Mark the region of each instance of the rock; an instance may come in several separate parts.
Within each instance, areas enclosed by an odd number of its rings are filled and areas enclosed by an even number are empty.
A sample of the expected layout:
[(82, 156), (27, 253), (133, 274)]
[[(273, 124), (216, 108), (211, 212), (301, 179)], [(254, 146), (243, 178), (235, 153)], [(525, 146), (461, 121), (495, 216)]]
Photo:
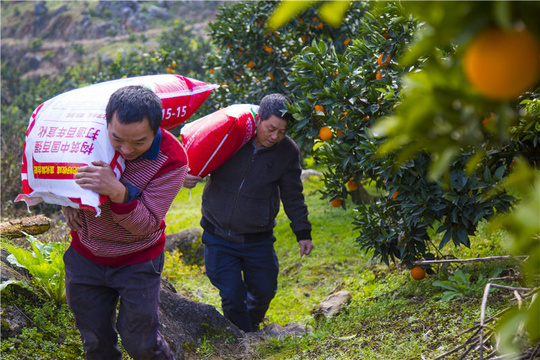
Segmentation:
[(317, 177), (321, 177), (324, 175), (320, 172), (316, 171), (312, 169), (303, 169), (301, 175), (301, 180), (303, 181), (310, 178), (311, 177), (315, 176)]
[(204, 247), (201, 240), (202, 230), (199, 228), (190, 228), (177, 233), (170, 234), (166, 236), (165, 250), (169, 251), (173, 251), (174, 249), (178, 249), (182, 252), (185, 264), (190, 265), (204, 265)]
[(274, 323), (268, 325), (258, 332), (266, 336), (271, 337), (275, 337), (279, 339), (289, 336), (301, 336), (311, 332), (307, 327), (301, 324), (293, 322), (289, 322), (284, 326)]
[(59, 15), (68, 10), (69, 10), (69, 6), (68, 4), (64, 4), (62, 5), (54, 11), (53, 11), (51, 15), (54, 17)]
[(17, 307), (8, 305), (9, 306), (2, 306), (0, 313), (2, 338), (9, 338), (21, 334), (22, 329), (31, 325), (29, 318), (21, 311)]
[(322, 301), (317, 309), (312, 309), (311, 314), (316, 318), (314, 319), (319, 320), (333, 316), (339, 313), (343, 306), (350, 302), (352, 295), (347, 291), (343, 290), (331, 294)]
[(236, 340), (244, 337), (244, 333), (216, 310), (213, 306), (193, 301), (177, 293), (173, 286), (166, 279), (162, 279), (159, 310), (160, 322), (160, 331), (166, 339), (177, 359), (184, 359), (184, 353), (197, 348), (202, 340), (206, 337), (218, 335), (232, 338)]
[(17, 280), (23, 280), (31, 276), (30, 275), (27, 269), (11, 264), (7, 259), (10, 254), (6, 249), (2, 249), (0, 254), (1, 268), (1, 281), (7, 280), (11, 278), (15, 278)]
[(35, 3), (34, 7), (34, 11), (35, 15), (47, 15), (48, 11), (48, 8), (45, 1), (39, 1)]
[(155, 6), (150, 6), (148, 9), (148, 13), (151, 18), (165, 20), (170, 18), (171, 16), (167, 10), (165, 9), (167, 8), (162, 8)]

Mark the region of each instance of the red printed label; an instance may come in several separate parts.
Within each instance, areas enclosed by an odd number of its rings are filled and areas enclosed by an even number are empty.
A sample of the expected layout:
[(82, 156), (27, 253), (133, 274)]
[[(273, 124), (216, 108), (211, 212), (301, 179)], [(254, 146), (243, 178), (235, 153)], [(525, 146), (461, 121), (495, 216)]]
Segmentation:
[(79, 167), (83, 166), (87, 166), (87, 164), (81, 163), (73, 163), (39, 162), (33, 159), (33, 173), (35, 179), (74, 179), (74, 174), (77, 173)]

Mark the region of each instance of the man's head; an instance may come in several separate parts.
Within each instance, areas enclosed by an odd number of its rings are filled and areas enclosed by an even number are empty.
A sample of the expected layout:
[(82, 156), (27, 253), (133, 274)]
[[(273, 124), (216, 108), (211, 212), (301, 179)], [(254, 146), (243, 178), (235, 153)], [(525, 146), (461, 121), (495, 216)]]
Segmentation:
[(279, 93), (275, 93), (264, 96), (259, 105), (259, 118), (263, 121), (268, 119), (272, 114), (284, 120), (288, 123), (294, 120), (292, 116), (287, 109), (287, 104), (293, 104), (289, 97)]
[(291, 114), (287, 110), (287, 104), (291, 104), (292, 102), (288, 97), (282, 94), (276, 93), (265, 96), (261, 101), (259, 105), (259, 118), (256, 124), (257, 132), (254, 142), (257, 148), (261, 146), (270, 147), (280, 142), (285, 137), (288, 125), (293, 119)]
[(113, 147), (127, 160), (134, 160), (149, 149), (161, 124), (162, 118), (162, 104), (160, 99), (153, 91), (141, 86), (126, 86), (115, 91), (111, 96), (106, 108), (106, 115), (109, 140)]

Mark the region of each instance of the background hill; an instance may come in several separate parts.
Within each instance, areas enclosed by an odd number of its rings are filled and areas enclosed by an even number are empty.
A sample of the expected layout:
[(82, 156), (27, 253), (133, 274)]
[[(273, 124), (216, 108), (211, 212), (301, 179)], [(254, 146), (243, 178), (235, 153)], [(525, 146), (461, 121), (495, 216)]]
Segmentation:
[(1, 6), (1, 44), (2, 64), (29, 77), (39, 75), (58, 76), (66, 67), (84, 59), (92, 61), (99, 56), (106, 62), (114, 58), (116, 53), (137, 46), (142, 46), (149, 51), (154, 50), (157, 46), (157, 38), (161, 32), (171, 26), (175, 20), (181, 20), (192, 25), (201, 36), (205, 36), (206, 25), (214, 19), (218, 7), (226, 3), (226, 1), (39, 1), (2, 1)]

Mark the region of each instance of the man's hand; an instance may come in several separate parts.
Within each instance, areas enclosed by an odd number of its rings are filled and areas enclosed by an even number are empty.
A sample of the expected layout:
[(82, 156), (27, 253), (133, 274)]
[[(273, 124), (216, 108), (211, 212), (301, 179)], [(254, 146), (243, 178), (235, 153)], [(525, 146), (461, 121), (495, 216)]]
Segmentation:
[(82, 229), (82, 225), (78, 210), (74, 208), (62, 206), (62, 212), (66, 218), (66, 222), (69, 228), (77, 232), (81, 230)]
[(203, 178), (201, 177), (188, 174), (187, 174), (183, 184), (183, 187), (191, 189), (195, 187), (197, 184), (199, 182), (203, 180)]
[(309, 255), (314, 246), (313, 245), (312, 240), (306, 239), (308, 240), (300, 240), (298, 241), (300, 248), (300, 253), (301, 257), (305, 255)]
[(120, 203), (124, 203), (128, 196), (128, 190), (117, 178), (110, 165), (102, 161), (92, 161), (92, 166), (88, 166), (80, 167), (75, 175), (75, 182), (84, 189), (92, 190), (102, 195), (108, 196), (113, 202)]

